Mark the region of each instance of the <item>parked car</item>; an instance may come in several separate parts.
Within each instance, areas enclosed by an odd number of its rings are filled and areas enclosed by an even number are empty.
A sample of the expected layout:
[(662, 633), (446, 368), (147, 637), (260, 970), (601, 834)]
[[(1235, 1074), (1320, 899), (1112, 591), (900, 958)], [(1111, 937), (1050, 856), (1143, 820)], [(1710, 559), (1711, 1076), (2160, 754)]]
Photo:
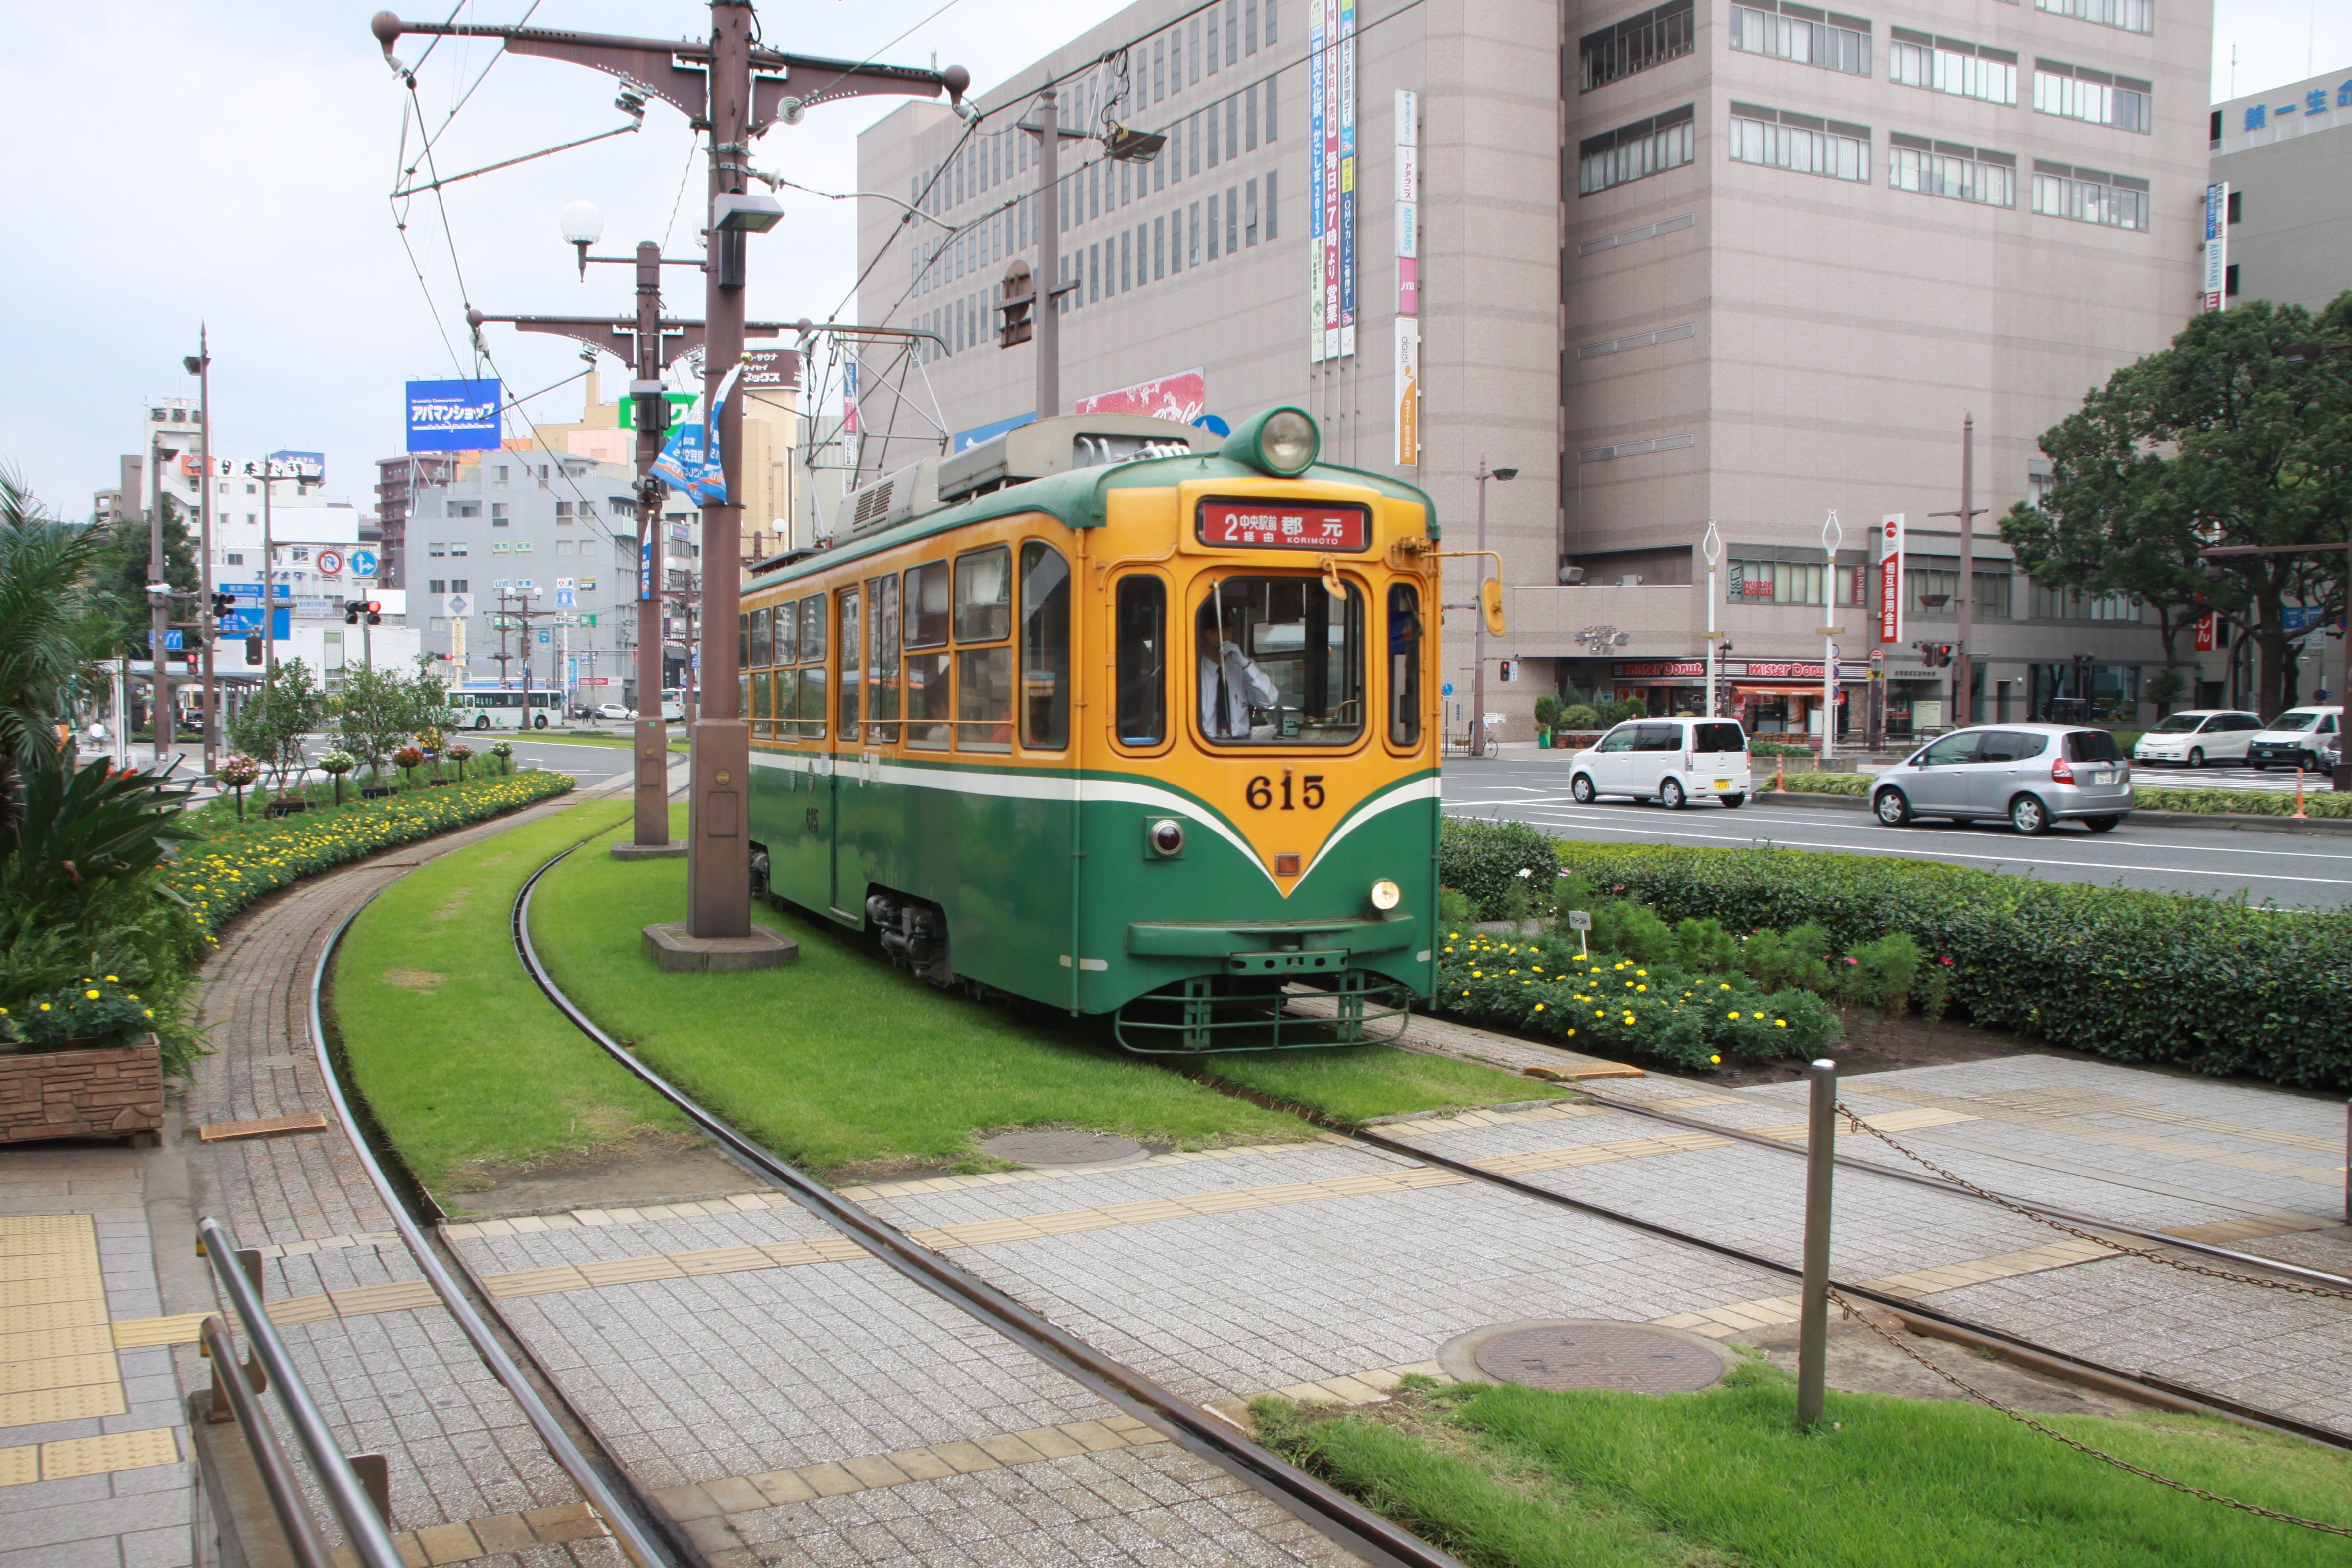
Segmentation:
[(2340, 706), (2307, 706), (2288, 710), (2274, 717), (2251, 738), (2247, 754), (2248, 764), (2260, 770), (2274, 765), (2301, 767), (2306, 771), (2316, 771), (2328, 737), (2337, 735), (2343, 710)]
[(2145, 732), (2133, 748), (2133, 761), (2145, 764), (2175, 763), (2201, 768), (2210, 762), (2244, 760), (2252, 736), (2263, 727), (2258, 715), (2242, 710), (2193, 710), (2173, 713)]
[(1688, 718), (1646, 718), (1622, 722), (1571, 759), (1570, 794), (1579, 803), (1589, 804), (1604, 794), (1655, 800), (1670, 809), (1678, 809), (1692, 798), (1713, 797), (1727, 807), (1738, 808), (1753, 788), (1745, 731), (1737, 721)]
[(612, 721), (633, 721), (636, 715), (635, 711), (622, 704), (614, 702), (604, 702), (595, 706), (593, 712), (597, 719)]
[(2133, 803), (2129, 764), (2109, 731), (2056, 723), (1973, 727), (1947, 733), (1879, 775), (1873, 784), (1873, 809), (1881, 823), (1899, 827), (1919, 816), (1947, 817), (1958, 821), (2006, 817), (2019, 832), (2031, 836), (2044, 833), (2054, 820), (2079, 819), (2093, 832), (2109, 832), (2123, 821)]

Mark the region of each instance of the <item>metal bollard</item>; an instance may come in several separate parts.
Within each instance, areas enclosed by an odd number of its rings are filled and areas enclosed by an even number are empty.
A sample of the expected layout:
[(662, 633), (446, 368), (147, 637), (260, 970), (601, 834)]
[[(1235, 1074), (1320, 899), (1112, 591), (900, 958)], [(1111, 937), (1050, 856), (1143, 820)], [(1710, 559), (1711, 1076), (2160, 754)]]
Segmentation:
[(1836, 1063), (1822, 1058), (1808, 1065), (1811, 1091), (1808, 1121), (1807, 1171), (1801, 1295), (1800, 1366), (1798, 1383), (1798, 1417), (1801, 1428), (1817, 1426), (1823, 1413), (1834, 1140)]

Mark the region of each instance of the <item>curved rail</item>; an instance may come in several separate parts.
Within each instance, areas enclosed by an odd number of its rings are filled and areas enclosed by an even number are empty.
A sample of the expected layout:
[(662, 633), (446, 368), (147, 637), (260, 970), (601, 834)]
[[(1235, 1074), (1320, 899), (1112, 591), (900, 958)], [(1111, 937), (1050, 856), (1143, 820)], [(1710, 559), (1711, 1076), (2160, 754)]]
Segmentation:
[(326, 1089), (352, 1149), (392, 1217), (405, 1247), (478, 1354), (522, 1410), (550, 1452), (612, 1531), (616, 1542), (636, 1568), (671, 1568), (678, 1556), (660, 1549), (641, 1521), (640, 1503), (624, 1498), (583, 1453), (471, 1304), (408, 1212), (405, 1203), (384, 1172), (353, 1115), (327, 1048), (320, 999), (329, 965), (352, 924), (374, 899), (373, 892), (338, 924), (322, 947), (312, 974), (309, 995), (309, 1026)]
[(540, 879), (574, 851), (568, 849), (548, 860), (524, 883), (512, 909), (515, 948), (526, 971), (557, 1008), (616, 1062), (669, 1101), (739, 1160), (819, 1218), (919, 1286), (978, 1320), (1082, 1385), (1170, 1433), (1181, 1445), (1219, 1465), (1349, 1549), (1375, 1563), (1402, 1568), (1464, 1568), (1456, 1559), (1362, 1506), (1250, 1440), (1230, 1424), (1165, 1390), (1142, 1373), (1106, 1355), (1005, 1293), (826, 1188), (739, 1132), (634, 1057), (568, 998), (540, 963), (529, 933), (530, 899)]

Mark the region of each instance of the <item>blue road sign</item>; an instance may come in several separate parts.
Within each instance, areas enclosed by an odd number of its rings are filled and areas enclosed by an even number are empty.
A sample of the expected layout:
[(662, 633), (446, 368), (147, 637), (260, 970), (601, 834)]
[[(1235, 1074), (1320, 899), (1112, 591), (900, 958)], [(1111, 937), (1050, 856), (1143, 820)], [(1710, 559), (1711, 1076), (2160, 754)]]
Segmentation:
[(551, 643), (552, 634), (551, 630), (541, 629), (537, 632), (537, 641), (543, 646)]
[(352, 574), (362, 577), (373, 577), (378, 574), (378, 557), (374, 552), (362, 549), (352, 551), (349, 555), (348, 564)]
[(559, 588), (556, 592), (556, 603), (558, 607), (567, 609), (576, 606), (576, 592), (569, 588)]
[[(165, 650), (179, 650), (183, 648), (183, 632), (176, 629), (168, 629), (163, 634)], [(152, 650), (154, 637), (153, 630), (150, 627), (149, 639)]]
[(1450, 682), (1442, 684), (1442, 696), (1450, 697), (1454, 694), (1454, 685)]
[(257, 633), (261, 630), (261, 610), (257, 597), (251, 608), (240, 608), (219, 617), (219, 626), (223, 635), (245, 635)]

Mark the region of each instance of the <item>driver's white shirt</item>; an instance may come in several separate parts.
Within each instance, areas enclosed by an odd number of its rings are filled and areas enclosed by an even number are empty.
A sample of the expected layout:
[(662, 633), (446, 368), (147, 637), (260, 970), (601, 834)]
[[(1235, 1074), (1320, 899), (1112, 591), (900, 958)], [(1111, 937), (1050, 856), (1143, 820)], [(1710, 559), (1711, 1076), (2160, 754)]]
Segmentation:
[(1227, 643), (1222, 650), (1226, 704), (1222, 724), (1218, 711), (1219, 660), (1203, 654), (1199, 660), (1201, 722), (1210, 736), (1237, 739), (1249, 738), (1252, 730), (1249, 712), (1250, 707), (1269, 708), (1279, 704), (1279, 691), (1268, 676), (1233, 644)]

